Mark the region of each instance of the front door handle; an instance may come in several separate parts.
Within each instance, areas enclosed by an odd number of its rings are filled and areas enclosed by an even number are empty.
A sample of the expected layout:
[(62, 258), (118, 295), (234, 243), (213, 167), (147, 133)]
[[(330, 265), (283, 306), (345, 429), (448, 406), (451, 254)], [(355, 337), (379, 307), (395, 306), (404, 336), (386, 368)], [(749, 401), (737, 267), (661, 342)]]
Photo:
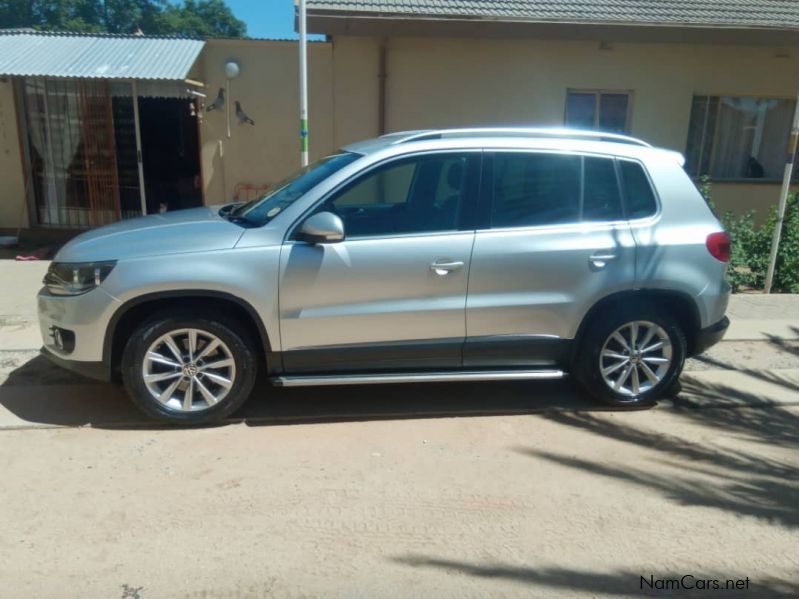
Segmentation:
[(439, 261), (437, 260), (430, 265), (430, 269), (436, 274), (440, 276), (445, 276), (450, 272), (458, 270), (464, 266), (464, 262), (460, 261)]
[(590, 256), (589, 259), (590, 263), (596, 268), (602, 269), (606, 266), (608, 262), (617, 259), (617, 255), (609, 253), (598, 253)]

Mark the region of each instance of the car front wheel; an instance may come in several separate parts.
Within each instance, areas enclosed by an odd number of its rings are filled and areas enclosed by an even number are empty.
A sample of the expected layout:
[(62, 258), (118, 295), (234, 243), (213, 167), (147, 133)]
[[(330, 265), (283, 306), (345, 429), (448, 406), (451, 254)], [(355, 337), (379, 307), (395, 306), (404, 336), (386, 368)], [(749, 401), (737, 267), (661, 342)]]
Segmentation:
[(247, 338), (240, 333), (236, 324), (208, 315), (197, 314), (193, 316), (163, 315), (144, 324), (135, 331), (125, 349), (122, 362), (122, 374), (125, 387), (135, 404), (148, 415), (159, 420), (182, 424), (201, 424), (221, 419), (231, 414), (245, 402), (252, 389), (256, 374), (256, 356)]

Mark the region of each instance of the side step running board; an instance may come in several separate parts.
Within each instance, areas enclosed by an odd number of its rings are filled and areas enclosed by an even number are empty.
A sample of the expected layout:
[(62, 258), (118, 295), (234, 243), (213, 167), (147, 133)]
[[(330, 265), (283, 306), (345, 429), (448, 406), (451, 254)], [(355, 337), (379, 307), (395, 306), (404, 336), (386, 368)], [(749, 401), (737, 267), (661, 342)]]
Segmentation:
[(276, 376), (270, 379), (275, 386), (286, 387), (341, 385), (357, 385), (391, 383), (419, 383), (440, 382), (493, 381), (547, 379), (559, 379), (564, 377), (564, 372), (559, 370), (531, 370), (527, 371), (514, 370), (510, 371), (472, 371), (405, 373), (329, 375)]

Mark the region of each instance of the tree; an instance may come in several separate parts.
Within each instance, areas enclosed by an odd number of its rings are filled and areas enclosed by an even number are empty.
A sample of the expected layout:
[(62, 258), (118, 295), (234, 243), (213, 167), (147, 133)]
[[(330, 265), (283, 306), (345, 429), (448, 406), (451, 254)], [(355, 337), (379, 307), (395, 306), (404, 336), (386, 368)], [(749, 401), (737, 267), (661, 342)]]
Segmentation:
[(199, 37), (244, 37), (246, 33), (246, 25), (234, 16), (227, 5), (221, 0), (186, 0), (183, 6), (170, 5), (163, 13), (166, 27), (175, 33)]
[(133, 33), (140, 29), (145, 34), (183, 33), (176, 31), (165, 31), (163, 24), (163, 13), (167, 6), (166, 0), (102, 0), (104, 13), (103, 18), (106, 31), (113, 33)]
[(4, 0), (0, 5), (0, 28), (32, 28), (40, 30), (87, 32), (134, 33), (139, 30), (148, 35), (180, 35), (196, 37), (246, 37), (246, 25), (235, 17), (223, 0), (184, 0), (184, 4), (174, 4), (166, 0)]

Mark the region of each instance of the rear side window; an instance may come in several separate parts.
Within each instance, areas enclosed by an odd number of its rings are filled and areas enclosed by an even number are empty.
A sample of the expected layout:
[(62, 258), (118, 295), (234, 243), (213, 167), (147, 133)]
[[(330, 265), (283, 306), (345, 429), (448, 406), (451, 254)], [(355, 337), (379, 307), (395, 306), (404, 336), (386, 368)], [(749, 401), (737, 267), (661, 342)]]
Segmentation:
[(614, 160), (609, 158), (539, 153), (497, 153), (494, 160), (492, 213), (490, 225), (494, 228), (534, 226), (573, 223), (584, 221), (614, 221), (623, 219), (622, 202)]
[(509, 153), (499, 152), (494, 157), (493, 196), (491, 223), (492, 228), (532, 226), (574, 222), (579, 219), (581, 158), (577, 156), (539, 153)]
[(657, 207), (655, 196), (648, 178), (641, 165), (635, 162), (620, 160), (619, 163), (623, 182), (628, 215), (629, 219), (643, 218), (655, 214)]
[(582, 221), (608, 221), (623, 220), (623, 213), (620, 193), (614, 160), (610, 158), (584, 157), (584, 188)]

